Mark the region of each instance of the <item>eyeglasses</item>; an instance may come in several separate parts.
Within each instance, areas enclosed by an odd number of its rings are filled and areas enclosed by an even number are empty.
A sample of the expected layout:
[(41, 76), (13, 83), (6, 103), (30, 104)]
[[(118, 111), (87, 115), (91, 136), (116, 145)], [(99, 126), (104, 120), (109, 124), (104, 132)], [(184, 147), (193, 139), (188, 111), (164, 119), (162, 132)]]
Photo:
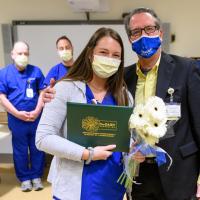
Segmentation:
[(149, 35), (153, 33), (160, 28), (157, 26), (147, 26), (143, 28), (138, 28), (131, 30), (130, 31), (130, 35), (133, 37), (140, 37), (142, 34), (143, 29), (144, 31), (147, 35)]

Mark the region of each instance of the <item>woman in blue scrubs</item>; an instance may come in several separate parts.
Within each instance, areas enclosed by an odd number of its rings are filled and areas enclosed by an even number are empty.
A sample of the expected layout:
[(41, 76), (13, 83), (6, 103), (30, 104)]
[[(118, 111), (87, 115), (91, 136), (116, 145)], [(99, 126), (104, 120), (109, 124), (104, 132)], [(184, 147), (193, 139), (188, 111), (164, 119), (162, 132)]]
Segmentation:
[(55, 88), (56, 92), (55, 97), (50, 103), (45, 104), (42, 116), (36, 134), (36, 145), (39, 149), (54, 155), (49, 174), (48, 179), (52, 184), (53, 200), (122, 200), (125, 192), (125, 187), (116, 182), (123, 171), (123, 160), (121, 152), (112, 152), (116, 145), (101, 146), (90, 148), (84, 147), (77, 144), (66, 139), (67, 131), (67, 127), (66, 102), (77, 102), (89, 104), (94, 103), (105, 105), (128, 106), (132, 106), (132, 98), (127, 90), (123, 79), (124, 63), (124, 52), (122, 40), (118, 33), (111, 29), (107, 28), (101, 28), (95, 32), (67, 75), (66, 78), (56, 84)]
[(64, 36), (62, 36), (57, 39), (56, 44), (57, 52), (61, 60), (62, 60), (61, 63), (58, 64), (52, 67), (48, 73), (44, 81), (44, 87), (46, 87), (50, 85), (50, 81), (52, 78), (56, 81), (59, 80), (64, 77), (67, 73), (69, 69), (73, 64), (73, 47), (71, 42), (68, 37)]
[(40, 118), (40, 114), (43, 106), (41, 101), (39, 101), (39, 92), (42, 88), (44, 77), (40, 69), (32, 65), (28, 64), (29, 48), (27, 44), (23, 42), (17, 42), (14, 46), (11, 55), (14, 63), (7, 66), (0, 71), (0, 99), (2, 104), (8, 112), (8, 126), (12, 133), (12, 139), (13, 153), (14, 165), (17, 177), (22, 182), (21, 186), (21, 190), (24, 191), (39, 190), (43, 189), (40, 177), (41, 177), (43, 173), (44, 161), (44, 153), (36, 149), (35, 142), (35, 135), (38, 123)]

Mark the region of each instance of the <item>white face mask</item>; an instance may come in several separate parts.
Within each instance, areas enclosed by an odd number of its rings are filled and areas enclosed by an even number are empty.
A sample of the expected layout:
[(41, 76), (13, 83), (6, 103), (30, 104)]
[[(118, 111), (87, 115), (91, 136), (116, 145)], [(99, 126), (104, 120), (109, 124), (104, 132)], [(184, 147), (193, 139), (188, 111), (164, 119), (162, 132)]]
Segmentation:
[(94, 57), (92, 65), (93, 70), (95, 74), (101, 78), (107, 78), (111, 76), (116, 73), (120, 65), (121, 61), (121, 60), (113, 58), (111, 58), (103, 56), (94, 55)]
[(66, 62), (72, 59), (73, 55), (72, 57), (72, 51), (70, 50), (62, 50), (58, 51), (58, 53), (61, 59)]
[(17, 55), (15, 59), (14, 60), (17, 66), (21, 69), (25, 69), (28, 64), (28, 56), (24, 55)]

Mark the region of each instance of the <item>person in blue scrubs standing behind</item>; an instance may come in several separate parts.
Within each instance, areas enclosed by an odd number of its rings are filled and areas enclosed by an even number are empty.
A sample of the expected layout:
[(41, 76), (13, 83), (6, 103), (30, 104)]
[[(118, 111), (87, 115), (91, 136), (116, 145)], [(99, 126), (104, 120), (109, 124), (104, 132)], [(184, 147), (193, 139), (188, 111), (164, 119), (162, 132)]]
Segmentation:
[(67, 73), (69, 69), (73, 64), (73, 47), (71, 42), (68, 37), (64, 36), (62, 36), (57, 39), (56, 44), (57, 52), (61, 60), (62, 60), (61, 63), (58, 64), (51, 68), (46, 77), (44, 81), (44, 87), (51, 85), (50, 84), (50, 80), (53, 78), (55, 81), (59, 80), (64, 77)]
[(21, 183), (21, 190), (23, 191), (40, 190), (44, 188), (40, 179), (43, 173), (44, 163), (44, 153), (36, 149), (35, 142), (35, 135), (37, 126), (40, 118), (40, 114), (42, 110), (43, 104), (42, 98), (40, 98), (40, 91), (43, 86), (44, 77), (41, 71), (38, 67), (28, 64), (29, 50), (29, 46), (24, 42), (19, 41), (15, 43), (12, 51), (11, 56), (14, 61), (14, 63), (7, 66), (3, 68), (0, 72), (0, 99), (1, 103), (5, 108), (8, 113), (8, 126), (12, 133), (12, 139), (13, 153), (14, 165), (17, 177)]

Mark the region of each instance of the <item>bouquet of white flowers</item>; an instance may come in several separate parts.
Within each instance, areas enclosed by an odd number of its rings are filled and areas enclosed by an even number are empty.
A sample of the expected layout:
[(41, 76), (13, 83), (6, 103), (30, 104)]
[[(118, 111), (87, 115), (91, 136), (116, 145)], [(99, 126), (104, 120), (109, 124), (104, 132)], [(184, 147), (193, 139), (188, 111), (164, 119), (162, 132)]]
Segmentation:
[(155, 157), (155, 160), (159, 166), (166, 163), (166, 154), (169, 158), (170, 162), (168, 169), (171, 166), (172, 160), (170, 156), (161, 148), (155, 145), (159, 142), (159, 138), (163, 137), (167, 130), (167, 119), (166, 108), (165, 104), (161, 98), (155, 96), (149, 98), (145, 105), (137, 105), (134, 109), (133, 113), (129, 120), (129, 126), (133, 142), (135, 143), (134, 148), (130, 152), (130, 153), (124, 156), (124, 161), (125, 167), (124, 171), (121, 175), (118, 180), (121, 184), (125, 184), (125, 187), (131, 189), (133, 183), (138, 183), (134, 180), (137, 175), (138, 177), (139, 169), (139, 163), (132, 158), (135, 153), (139, 151), (146, 156), (150, 155)]

